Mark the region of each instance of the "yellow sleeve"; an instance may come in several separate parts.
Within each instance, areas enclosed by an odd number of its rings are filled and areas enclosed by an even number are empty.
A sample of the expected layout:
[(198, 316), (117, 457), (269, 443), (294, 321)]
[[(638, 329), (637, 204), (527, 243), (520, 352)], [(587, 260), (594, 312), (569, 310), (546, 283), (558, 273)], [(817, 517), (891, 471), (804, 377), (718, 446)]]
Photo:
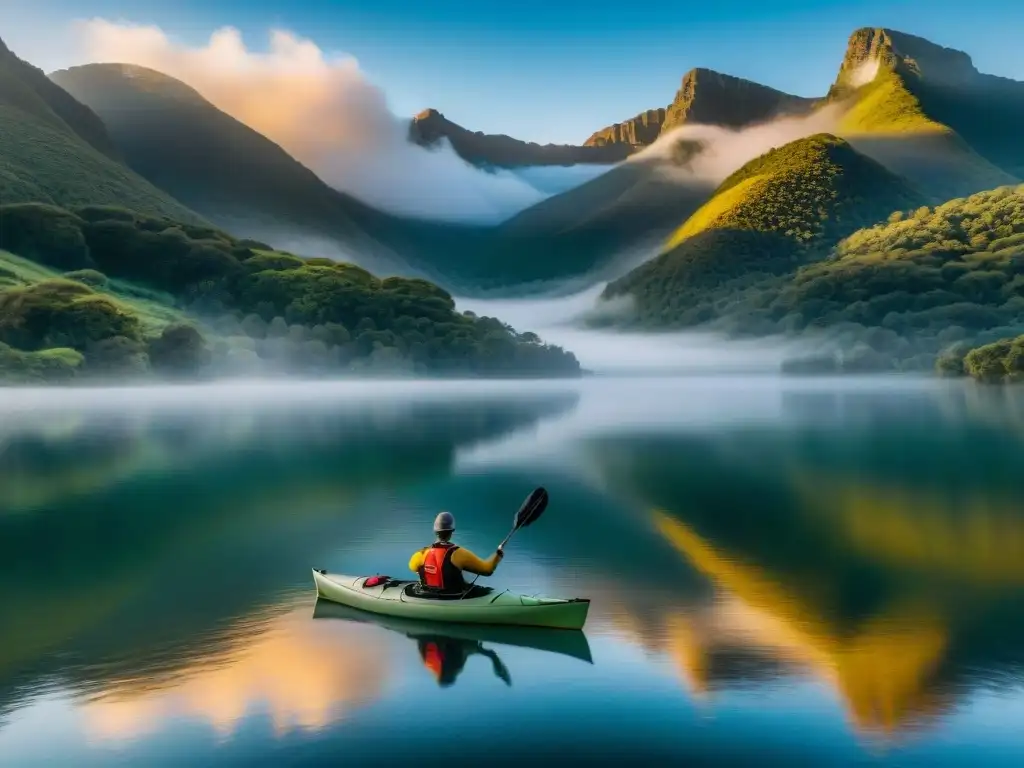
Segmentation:
[(415, 551), (411, 558), (408, 565), (411, 572), (418, 573), (423, 564), (425, 557), (425, 549)]
[(495, 570), (497, 563), (493, 556), (487, 560), (483, 560), (467, 549), (460, 547), (452, 556), (452, 563), (462, 570), (472, 573), (485, 576), (490, 576)]

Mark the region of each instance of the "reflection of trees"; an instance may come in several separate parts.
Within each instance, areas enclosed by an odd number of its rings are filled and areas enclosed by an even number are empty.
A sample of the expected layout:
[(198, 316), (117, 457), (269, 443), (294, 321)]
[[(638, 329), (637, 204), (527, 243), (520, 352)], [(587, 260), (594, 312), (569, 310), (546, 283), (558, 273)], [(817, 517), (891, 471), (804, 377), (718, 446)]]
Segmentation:
[(1024, 577), (1024, 455), (1008, 449), (1005, 434), (974, 424), (946, 424), (910, 419), (888, 427), (858, 419), (846, 429), (739, 430), (710, 437), (641, 438), (592, 443), (588, 450), (611, 488), (642, 506), (664, 510), (652, 516), (666, 541), (721, 592), (719, 599), (704, 605), (667, 605), (658, 630), (660, 647), (672, 655), (691, 688), (715, 690), (738, 674), (714, 672), (714, 656), (739, 647), (754, 655), (811, 670), (840, 693), (857, 725), (866, 730), (901, 731), (951, 706), (956, 692), (1022, 669), (1024, 616), (1018, 593)]
[[(273, 603), (280, 587), (307, 582), (311, 553), (324, 539), (349, 537), (343, 510), (366, 492), (395, 488), (449, 471), (458, 447), (493, 438), (572, 407), (574, 396), (532, 396), (318, 410), (311, 406), (262, 414), (208, 411), (186, 414), (85, 418), (66, 433), (6, 435), (5, 479), (50, 486), (53, 494), (31, 493), (46, 505), (29, 513), (0, 515), (0, 624), (5, 628), (0, 658), (0, 691), (53, 673), (53, 664), (79, 682), (118, 678), (157, 664), (173, 668), (209, 641), (210, 630), (241, 617), (261, 603)], [(102, 476), (69, 494), (57, 490), (64, 472), (81, 475), (83, 463)], [(134, 463), (138, 454), (160, 457), (153, 462)]]

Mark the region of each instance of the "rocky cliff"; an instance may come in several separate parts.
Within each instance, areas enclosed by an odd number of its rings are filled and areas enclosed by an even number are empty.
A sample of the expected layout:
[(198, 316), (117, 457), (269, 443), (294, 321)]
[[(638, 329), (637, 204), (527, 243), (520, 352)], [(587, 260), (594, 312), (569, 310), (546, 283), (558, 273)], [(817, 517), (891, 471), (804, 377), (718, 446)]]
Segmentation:
[(847, 49), (831, 94), (862, 84), (865, 79), (872, 79), (879, 67), (905, 75), (914, 75), (937, 85), (955, 86), (970, 85), (980, 76), (968, 53), (938, 45), (920, 37), (884, 28), (861, 28), (852, 33), (849, 39)]
[(627, 121), (610, 126), (594, 133), (585, 144), (589, 146), (623, 145), (633, 150), (652, 144), (660, 136), (684, 124), (710, 124), (738, 128), (764, 121), (782, 115), (808, 112), (817, 100), (795, 96), (740, 78), (698, 67), (686, 73), (672, 102), (668, 107), (649, 110)]
[(672, 103), (668, 108), (665, 121), (662, 127), (663, 134), (684, 124), (710, 124), (738, 128), (764, 121), (782, 115), (808, 111), (814, 103), (814, 99), (794, 96), (754, 82), (702, 68), (697, 68), (686, 73)]
[(496, 135), (470, 131), (449, 120), (436, 109), (427, 109), (417, 115), (410, 124), (409, 137), (411, 141), (426, 147), (436, 146), (442, 139), (447, 139), (457, 154), (467, 161), (478, 166), (503, 167), (544, 166), (586, 164), (612, 164), (624, 159), (631, 151), (626, 145), (583, 146), (547, 144), (543, 145), (519, 140), (503, 134)]
[(650, 145), (655, 141), (665, 120), (667, 109), (659, 108), (646, 111), (629, 120), (609, 126), (594, 133), (583, 145), (588, 146), (626, 145), (633, 148), (637, 148)]

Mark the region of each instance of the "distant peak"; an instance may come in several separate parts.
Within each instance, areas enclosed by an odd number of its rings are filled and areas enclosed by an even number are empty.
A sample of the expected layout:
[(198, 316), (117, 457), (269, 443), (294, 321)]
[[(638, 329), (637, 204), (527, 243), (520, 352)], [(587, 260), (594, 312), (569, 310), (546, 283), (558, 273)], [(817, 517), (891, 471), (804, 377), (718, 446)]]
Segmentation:
[(443, 114), (439, 110), (432, 108), (426, 108), (418, 113), (413, 119), (418, 122), (429, 120), (441, 120), (445, 119)]
[(888, 70), (912, 73), (931, 81), (952, 84), (967, 82), (978, 74), (969, 55), (961, 50), (944, 47), (921, 37), (891, 29), (863, 27), (854, 31), (849, 38), (847, 49), (837, 80), (837, 84), (848, 85), (865, 63), (875, 63)]

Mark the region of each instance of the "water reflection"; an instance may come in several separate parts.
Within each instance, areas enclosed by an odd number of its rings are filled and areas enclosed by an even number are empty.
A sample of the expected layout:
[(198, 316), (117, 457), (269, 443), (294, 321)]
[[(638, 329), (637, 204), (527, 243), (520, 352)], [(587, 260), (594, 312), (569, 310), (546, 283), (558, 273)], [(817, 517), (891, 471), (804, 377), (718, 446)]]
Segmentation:
[[(607, 757), (628, 741), (631, 759), (770, 761), (832, 765), (879, 758), (928, 765), (961, 758), (981, 742), (989, 762), (1024, 758), (1024, 744), (1006, 735), (998, 753), (999, 713), (1024, 704), (1024, 462), (1018, 394), (990, 397), (968, 387), (899, 384), (891, 390), (770, 385), (743, 401), (744, 384), (701, 381), (639, 385), (623, 410), (621, 384), (584, 383), (579, 393), (521, 386), (494, 394), (329, 394), (252, 403), (250, 393), (206, 403), (50, 404), (40, 412), (0, 410), (0, 719), (0, 751), (23, 739), (22, 757), (58, 755), (49, 731), (32, 734), (24, 715), (64, 701), (80, 720), (81, 742), (66, 736), (75, 726), (36, 715), (70, 744), (64, 754), (105, 759), (107, 746), (138, 765), (163, 748), (163, 760), (244, 759), (265, 748), (267, 764), (416, 759), (449, 737), (418, 718), (424, 698), (437, 694), (475, 720), (459, 743), (488, 749), (514, 725), (521, 734), (499, 757), (572, 753)], [(525, 493), (538, 484), (550, 489), (551, 503), (542, 523), (516, 537), (495, 581), (514, 591), (591, 597), (587, 634), (423, 625), (374, 617), (314, 600), (310, 565), (353, 573), (402, 568), (440, 507), (456, 510), (463, 544), (480, 552), (500, 540)], [(548, 704), (562, 713), (557, 723), (542, 712)]]
[(440, 687), (448, 687), (457, 681), (471, 656), (477, 655), (488, 659), (491, 663), (494, 675), (509, 686), (513, 685), (511, 673), (497, 652), (483, 644), (527, 648), (578, 659), (593, 664), (589, 643), (582, 631), (550, 630), (522, 627), (444, 624), (373, 615), (360, 610), (318, 599), (313, 616), (318, 619), (335, 619), (350, 623), (366, 624), (407, 637), (415, 643), (421, 661)]
[(256, 711), (267, 717), (276, 736), (294, 729), (314, 732), (379, 697), (389, 680), (388, 651), (358, 627), (347, 627), (344, 631), (310, 632), (307, 608), (304, 604), (270, 620), (240, 622), (228, 629), (211, 650), (188, 659), (186, 665), (170, 674), (156, 675), (152, 669), (142, 676), (109, 681), (98, 695), (87, 698), (80, 708), (90, 740), (127, 740), (160, 730), (170, 721), (196, 718), (226, 739), (246, 716)]
[[(967, 697), (996, 681), (1024, 681), (1024, 606), (1019, 593), (1024, 559), (1024, 453), (1004, 449), (1015, 436), (968, 423), (954, 428), (909, 417), (895, 430), (871, 427), (863, 412), (838, 436), (833, 428), (809, 427), (793, 430), (744, 429), (712, 436), (640, 437), (630, 440), (592, 441), (587, 450), (613, 488), (647, 514), (683, 560), (706, 577), (717, 593), (710, 603), (666, 604), (657, 641), (676, 658), (683, 680), (692, 691), (712, 691), (731, 682), (714, 676), (710, 657), (735, 648), (766, 661), (770, 659), (828, 684), (844, 701), (854, 726), (863, 732), (891, 736), (937, 725)], [(937, 404), (926, 400), (920, 413)]]
[[(67, 685), (87, 689), (111, 679), (143, 677), (187, 667), (195, 657), (213, 652), (224, 639), (217, 631), (236, 620), (280, 603), (282, 588), (308, 592), (309, 565), (326, 546), (343, 546), (368, 560), (376, 541), (405, 526), (403, 510), (387, 500), (403, 487), (447, 475), (459, 447), (496, 437), (572, 407), (575, 395), (543, 393), (496, 399), (471, 398), (462, 402), (352, 403), (323, 412), (287, 406), (261, 411), (197, 408), (191, 413), (140, 409), (117, 419), (107, 412), (79, 414), (57, 431), (43, 419), (3, 424), (5, 457), (0, 469), (0, 713), (51, 685)], [(370, 508), (375, 524), (352, 526)]]

